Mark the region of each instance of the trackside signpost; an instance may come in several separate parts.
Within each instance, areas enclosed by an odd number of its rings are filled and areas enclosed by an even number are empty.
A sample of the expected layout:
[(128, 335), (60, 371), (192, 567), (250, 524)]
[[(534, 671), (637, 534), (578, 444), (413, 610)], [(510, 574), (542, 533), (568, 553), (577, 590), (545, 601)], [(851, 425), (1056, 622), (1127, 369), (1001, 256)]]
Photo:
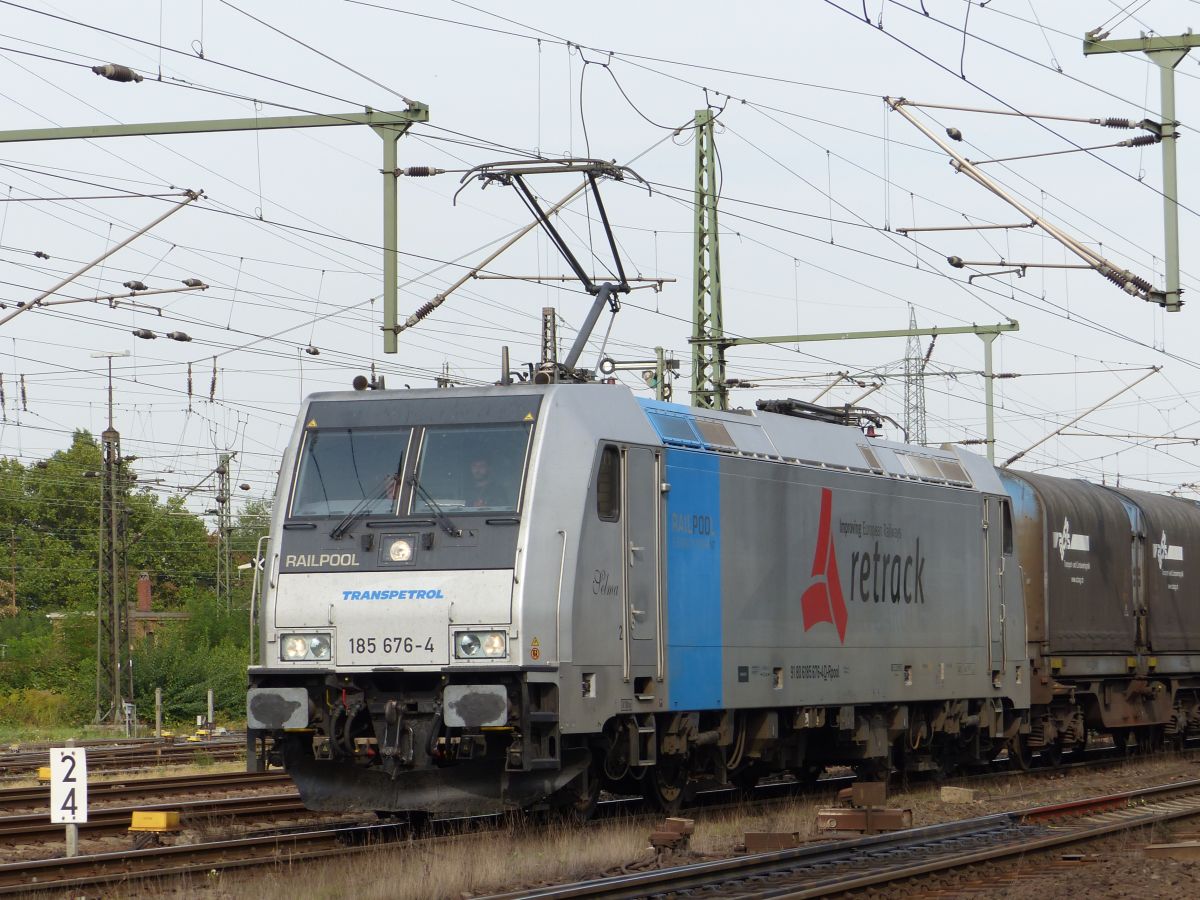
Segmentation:
[(50, 789), (50, 823), (61, 823), (66, 825), (66, 856), (75, 856), (78, 849), (78, 824), (87, 822), (87, 766), (85, 748), (67, 747), (50, 749), (51, 784)]

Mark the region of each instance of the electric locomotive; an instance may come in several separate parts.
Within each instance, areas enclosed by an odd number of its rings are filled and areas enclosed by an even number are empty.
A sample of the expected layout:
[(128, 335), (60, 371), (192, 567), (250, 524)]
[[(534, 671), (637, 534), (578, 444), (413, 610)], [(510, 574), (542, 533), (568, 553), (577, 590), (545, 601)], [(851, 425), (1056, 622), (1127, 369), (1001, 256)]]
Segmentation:
[(698, 783), (749, 784), (774, 771), (809, 779), (834, 762), (878, 774), (895, 765), (919, 769), (988, 760), (1029, 734), (1031, 666), (1011, 498), (995, 469), (974, 454), (884, 441), (855, 428), (782, 412), (701, 410), (637, 398), (625, 387), (593, 383), (317, 394), (306, 399), (283, 461), (271, 530), (259, 627), (261, 661), (250, 669), (247, 724), (259, 757), (283, 761), (310, 809), (465, 813), (550, 805), (586, 814), (602, 787), (674, 809)]

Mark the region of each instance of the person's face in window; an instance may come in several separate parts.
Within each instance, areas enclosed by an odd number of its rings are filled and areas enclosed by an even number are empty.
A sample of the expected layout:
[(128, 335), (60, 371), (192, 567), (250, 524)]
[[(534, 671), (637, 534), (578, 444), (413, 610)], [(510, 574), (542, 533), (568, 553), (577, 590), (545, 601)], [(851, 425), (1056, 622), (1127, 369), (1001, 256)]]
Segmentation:
[(472, 478), (475, 484), (483, 484), (488, 482), (490, 473), (490, 469), (487, 460), (483, 459), (477, 459), (471, 462), (470, 470)]

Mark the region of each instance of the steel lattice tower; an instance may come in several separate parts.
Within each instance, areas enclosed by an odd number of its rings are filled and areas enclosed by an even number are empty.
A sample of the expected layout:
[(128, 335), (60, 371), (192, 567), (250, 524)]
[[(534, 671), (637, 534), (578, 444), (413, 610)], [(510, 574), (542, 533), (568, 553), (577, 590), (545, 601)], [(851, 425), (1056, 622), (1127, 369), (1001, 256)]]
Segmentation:
[(229, 606), (232, 594), (232, 567), (231, 542), (232, 524), (230, 502), (230, 472), (231, 454), (221, 454), (216, 470), (217, 480), (216, 508), (217, 512), (217, 569), (216, 588), (218, 596)]
[(125, 483), (119, 433), (113, 423), (112, 356), (108, 360), (108, 424), (101, 436), (102, 452), (99, 566), (97, 627), (96, 722), (117, 722), (121, 719), (123, 702), (133, 694), (127, 607), (125, 561)]
[[(922, 445), (927, 444), (926, 414), (924, 384), (923, 378), (924, 374), (925, 358), (919, 337), (913, 334), (908, 337), (904, 362), (904, 410), (903, 421), (909, 442)], [(914, 307), (910, 306), (910, 316), (909, 329), (915, 331), (917, 327)]]
[(695, 212), (693, 340), (692, 353), (692, 406), (714, 409), (727, 409), (727, 387), (725, 383), (725, 348), (713, 340), (724, 338), (720, 267), (715, 150), (713, 142), (713, 114), (711, 110), (697, 110), (695, 121), (696, 167)]

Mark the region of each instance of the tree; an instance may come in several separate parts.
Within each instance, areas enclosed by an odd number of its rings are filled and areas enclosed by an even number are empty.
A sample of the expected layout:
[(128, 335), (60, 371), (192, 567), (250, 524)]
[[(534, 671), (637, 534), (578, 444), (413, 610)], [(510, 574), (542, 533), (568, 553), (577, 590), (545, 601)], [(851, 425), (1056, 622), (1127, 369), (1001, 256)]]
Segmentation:
[(248, 501), (238, 515), (231, 534), (231, 547), (234, 553), (249, 559), (255, 555), (259, 537), (268, 533), (272, 511), (272, 501), (264, 499)]
[[(0, 643), (5, 645), (0, 664), (0, 721), (33, 724), (32, 708), (53, 709), (82, 723), (93, 715), (96, 662), (96, 619), (103, 463), (101, 448), (91, 434), (79, 429), (68, 448), (28, 467), (17, 460), (0, 458), (0, 611), (15, 599), (16, 613), (0, 617)], [(233, 608), (215, 596), (216, 538), (179, 497), (163, 500), (150, 489), (136, 490), (136, 475), (128, 461), (122, 461), (120, 476), (127, 488), (122, 497), (125, 520), (125, 566), (129, 600), (136, 596), (134, 583), (142, 570), (151, 574), (156, 608), (184, 609), (190, 616), (184, 621), (159, 624), (153, 639), (134, 645), (135, 689), (140, 710), (152, 708), (154, 687), (168, 692), (170, 714), (181, 716), (202, 712), (205, 690), (213, 688), (220, 706), (236, 716), (244, 693), (248, 635), (244, 611), (251, 581), (236, 585)], [(248, 559), (253, 553), (257, 534), (269, 523), (269, 503), (249, 503), (234, 527), (234, 549)]]

